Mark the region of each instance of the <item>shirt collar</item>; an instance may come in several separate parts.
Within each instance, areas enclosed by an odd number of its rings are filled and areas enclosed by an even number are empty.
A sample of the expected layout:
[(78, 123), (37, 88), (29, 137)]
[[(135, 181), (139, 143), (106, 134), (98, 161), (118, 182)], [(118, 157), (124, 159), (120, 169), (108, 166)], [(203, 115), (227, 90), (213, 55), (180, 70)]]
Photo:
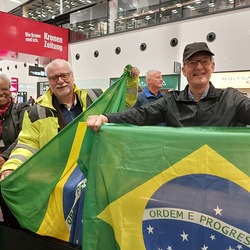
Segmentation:
[(155, 96), (151, 91), (150, 92), (148, 88), (146, 88), (145, 87), (144, 92), (147, 97), (151, 96), (156, 97), (158, 98), (163, 96), (163, 95), (159, 90), (157, 96)]
[(56, 98), (57, 102), (58, 102), (59, 106), (62, 105), (64, 106), (69, 110), (73, 107), (75, 107), (78, 101), (77, 98), (77, 96), (74, 92), (74, 102), (72, 106), (72, 107), (67, 107), (67, 105), (61, 102)]
[[(196, 101), (194, 96), (191, 91), (189, 87), (188, 90), (188, 98), (191, 100)], [(207, 96), (209, 89), (209, 87), (202, 93), (201, 98), (201, 99), (205, 98)]]

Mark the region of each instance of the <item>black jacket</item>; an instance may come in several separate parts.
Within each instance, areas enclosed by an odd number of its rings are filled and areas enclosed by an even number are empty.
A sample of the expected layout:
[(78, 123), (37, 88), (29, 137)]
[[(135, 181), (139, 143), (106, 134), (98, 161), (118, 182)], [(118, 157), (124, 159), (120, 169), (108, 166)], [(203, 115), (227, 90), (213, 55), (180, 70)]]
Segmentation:
[(12, 103), (10, 108), (7, 112), (2, 118), (1, 116), (2, 122), (2, 138), (4, 142), (5, 148), (1, 155), (6, 160), (8, 159), (10, 154), (12, 150), (15, 146), (17, 142), (16, 141), (18, 135), (22, 128), (22, 124), (24, 112), (26, 110), (29, 108), (29, 105), (25, 103), (20, 103), (18, 104)]
[(188, 98), (188, 84), (185, 89), (181, 91), (175, 91), (167, 93), (164, 97), (152, 104), (135, 109), (131, 109), (121, 113), (106, 114), (110, 123), (128, 123), (138, 125), (154, 125), (158, 123), (165, 122), (169, 126), (177, 127), (188, 126), (241, 126), (250, 124), (250, 98), (247, 97), (239, 91), (233, 88), (221, 89), (216, 89), (210, 82), (210, 87), (207, 96), (198, 102), (193, 101)]

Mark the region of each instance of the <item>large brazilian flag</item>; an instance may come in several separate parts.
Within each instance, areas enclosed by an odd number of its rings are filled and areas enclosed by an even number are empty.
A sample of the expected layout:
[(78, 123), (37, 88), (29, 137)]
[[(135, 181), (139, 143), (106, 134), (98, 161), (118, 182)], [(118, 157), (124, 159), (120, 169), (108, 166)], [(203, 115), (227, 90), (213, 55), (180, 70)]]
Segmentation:
[(123, 75), (109, 88), (87, 109), (33, 156), (4, 180), (1, 183), (2, 194), (8, 206), (16, 217), (22, 227), (39, 234), (48, 236), (81, 245), (82, 239), (82, 220), (84, 197), (87, 180), (85, 175), (80, 171), (77, 161), (83, 140), (85, 136), (91, 141), (92, 134), (85, 133), (86, 129), (86, 120), (89, 115), (96, 115), (108, 112), (114, 112), (124, 110), (125, 106), (128, 77), (131, 77), (131, 65), (127, 65)]
[(231, 250), (250, 249), (250, 128), (215, 128), (211, 127), (179, 128), (148, 126), (139, 127), (130, 125), (106, 124), (101, 127), (100, 131), (94, 134), (93, 145), (89, 159), (84, 158), (84, 143), (80, 157), (82, 157), (81, 168), (88, 172), (88, 183), (85, 196), (84, 211), (83, 250), (119, 250), (117, 249), (128, 250), (134, 249), (139, 250), (178, 250), (182, 249), (195, 250), (223, 249)]

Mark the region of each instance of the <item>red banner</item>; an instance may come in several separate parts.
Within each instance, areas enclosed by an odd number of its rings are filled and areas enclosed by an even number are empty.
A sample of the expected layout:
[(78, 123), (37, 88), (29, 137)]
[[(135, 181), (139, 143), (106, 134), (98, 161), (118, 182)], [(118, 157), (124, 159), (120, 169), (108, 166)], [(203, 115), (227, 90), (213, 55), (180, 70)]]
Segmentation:
[(34, 55), (41, 56), (53, 59), (57, 58), (68, 59), (68, 30), (63, 28), (58, 27), (33, 20), (17, 16), (2, 12), (0, 12), (0, 18), (1, 22), (0, 29), (0, 33), (3, 34), (0, 40), (0, 49), (3, 50)]
[(11, 77), (11, 88), (10, 89), (13, 94), (13, 92), (17, 93), (18, 91), (18, 78), (14, 77)]

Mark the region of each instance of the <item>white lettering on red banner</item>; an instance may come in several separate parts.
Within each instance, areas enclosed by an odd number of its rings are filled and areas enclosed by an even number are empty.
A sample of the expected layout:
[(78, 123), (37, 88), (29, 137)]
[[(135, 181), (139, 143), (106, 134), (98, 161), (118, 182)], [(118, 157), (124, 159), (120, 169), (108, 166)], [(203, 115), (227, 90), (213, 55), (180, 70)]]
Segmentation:
[[(44, 32), (44, 47), (47, 48), (53, 49), (55, 50), (62, 51), (64, 46), (60, 45), (61, 44), (63, 43), (63, 39), (60, 37), (55, 36), (51, 35), (46, 32)], [(61, 43), (59, 44), (57, 44), (57, 43)]]

